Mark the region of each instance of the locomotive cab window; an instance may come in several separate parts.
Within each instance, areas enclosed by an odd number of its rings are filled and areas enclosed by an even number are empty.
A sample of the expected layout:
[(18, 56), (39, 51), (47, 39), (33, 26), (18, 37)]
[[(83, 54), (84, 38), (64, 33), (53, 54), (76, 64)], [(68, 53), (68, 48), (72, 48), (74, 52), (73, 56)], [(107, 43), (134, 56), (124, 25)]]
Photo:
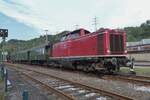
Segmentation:
[(84, 30), (85, 34), (89, 34), (90, 32), (86, 30), (85, 31)]
[(72, 33), (74, 34), (70, 34), (70, 39), (75, 39), (81, 36), (80, 35), (79, 33)]
[(65, 41), (67, 38), (67, 36), (63, 36), (60, 41)]
[(80, 35), (79, 33), (71, 33), (73, 34), (69, 34), (63, 37), (62, 37), (61, 41), (64, 41), (70, 39), (75, 39), (81, 36)]

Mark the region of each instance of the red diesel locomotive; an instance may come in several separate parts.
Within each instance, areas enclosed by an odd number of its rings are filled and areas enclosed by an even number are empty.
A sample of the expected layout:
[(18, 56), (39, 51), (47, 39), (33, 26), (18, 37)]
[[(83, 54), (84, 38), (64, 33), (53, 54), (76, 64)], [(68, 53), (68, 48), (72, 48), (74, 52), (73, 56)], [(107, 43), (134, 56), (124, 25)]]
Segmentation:
[(62, 36), (61, 42), (57, 43), (53, 45), (53, 57), (58, 57), (58, 58), (62, 57), (65, 58), (84, 57), (96, 57), (113, 56), (125, 56), (127, 52), (126, 51), (126, 36), (125, 32), (121, 31), (107, 29), (96, 31), (98, 32), (91, 33), (88, 31), (83, 29), (79, 29), (79, 30), (74, 31), (67, 34), (63, 37)]
[(126, 34), (125, 32), (121, 30), (107, 29), (101, 29), (95, 32), (91, 33), (88, 31), (84, 29), (78, 29), (80, 30), (76, 30), (67, 34), (62, 37), (61, 42), (59, 42), (53, 45), (52, 52), (52, 57), (50, 57), (50, 58), (55, 60), (66, 67), (71, 67), (77, 69), (83, 69), (84, 71), (97, 70), (105, 70), (110, 72), (111, 71), (119, 70), (121, 66), (126, 66), (128, 61), (128, 60), (126, 57), (127, 52), (126, 49)]

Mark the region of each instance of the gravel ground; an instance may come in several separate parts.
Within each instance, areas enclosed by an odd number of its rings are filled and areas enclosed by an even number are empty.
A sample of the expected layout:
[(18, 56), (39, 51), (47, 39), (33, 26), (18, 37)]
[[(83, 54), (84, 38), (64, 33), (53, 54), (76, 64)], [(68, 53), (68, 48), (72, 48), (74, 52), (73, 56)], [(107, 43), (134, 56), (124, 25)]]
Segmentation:
[[(89, 85), (95, 86), (95, 87), (110, 91), (120, 94), (128, 96), (134, 98), (132, 99), (141, 100), (150, 100), (150, 87), (140, 86), (136, 84), (132, 84), (127, 82), (118, 81), (104, 80), (97, 77), (93, 77), (85, 74), (77, 73), (79, 72), (74, 73), (67, 71), (58, 70), (54, 69), (37, 67), (38, 66), (31, 67), (31, 65), (30, 68), (34, 68), (35, 70), (50, 74), (54, 75), (67, 79), (71, 80), (77, 82), (75, 81), (79, 82)], [(25, 65), (21, 65), (21, 67), (29, 67), (29, 66)]]
[(22, 100), (22, 92), (25, 90), (27, 90), (29, 94), (29, 100), (54, 100), (58, 99), (54, 94), (50, 94), (43, 90), (41, 90), (41, 87), (37, 84), (32, 81), (28, 81), (30, 80), (28, 79), (22, 75), (20, 73), (13, 70), (10, 70), (9, 68), (8, 73), (8, 80), (11, 82), (12, 86), (10, 87), (9, 88), (6, 99), (4, 100)]

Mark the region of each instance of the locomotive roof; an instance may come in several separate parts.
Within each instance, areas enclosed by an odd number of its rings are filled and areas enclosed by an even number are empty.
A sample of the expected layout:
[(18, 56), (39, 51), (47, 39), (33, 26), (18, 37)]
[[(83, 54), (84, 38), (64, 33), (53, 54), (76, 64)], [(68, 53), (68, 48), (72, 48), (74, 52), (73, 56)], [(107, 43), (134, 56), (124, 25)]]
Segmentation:
[(50, 43), (45, 43), (40, 45), (30, 48), (32, 49), (28, 49), (28, 50), (32, 50), (44, 47), (50, 45)]
[(85, 29), (81, 28), (76, 30), (75, 30), (66, 34), (67, 35), (71, 34), (78, 33), (82, 30), (83, 30), (88, 33), (89, 33), (91, 32)]
[(114, 29), (104, 28), (101, 28), (95, 32), (105, 32), (106, 31), (114, 33), (115, 32), (120, 32), (118, 33), (126, 32), (124, 30), (120, 29)]

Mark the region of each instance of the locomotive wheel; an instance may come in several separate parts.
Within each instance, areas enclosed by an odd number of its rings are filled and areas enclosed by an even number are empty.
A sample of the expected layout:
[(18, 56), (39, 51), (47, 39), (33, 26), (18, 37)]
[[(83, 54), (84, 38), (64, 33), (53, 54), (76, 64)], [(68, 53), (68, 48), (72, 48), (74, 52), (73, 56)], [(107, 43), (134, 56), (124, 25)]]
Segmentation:
[(120, 70), (120, 66), (119, 65), (117, 66), (116, 67), (117, 72), (121, 71)]
[(107, 66), (106, 71), (107, 69), (108, 74), (113, 74), (114, 72), (112, 68), (112, 66)]
[(88, 66), (87, 68), (89, 73), (90, 70), (91, 72), (97, 70), (92, 66)]
[(84, 66), (83, 69), (84, 72), (89, 72), (89, 70), (87, 66)]
[(93, 64), (90, 66), (88, 67), (92, 70), (90, 71), (96, 71), (95, 65)]
[(77, 70), (77, 66), (79, 66), (77, 64), (73, 64), (72, 70)]
[(77, 65), (76, 65), (72, 67), (72, 70), (77, 70)]
[(114, 73), (113, 70), (109, 69), (109, 71), (107, 68), (108, 74), (113, 74)]

